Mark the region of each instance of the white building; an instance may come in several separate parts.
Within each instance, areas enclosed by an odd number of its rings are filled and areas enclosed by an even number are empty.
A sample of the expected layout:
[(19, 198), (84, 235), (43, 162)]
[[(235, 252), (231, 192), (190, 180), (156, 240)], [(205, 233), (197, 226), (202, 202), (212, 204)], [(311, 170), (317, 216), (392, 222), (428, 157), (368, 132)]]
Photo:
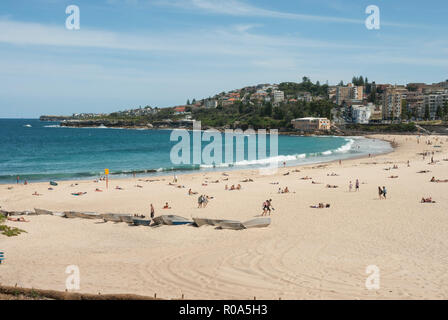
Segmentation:
[(437, 94), (424, 95), (424, 110), (429, 109), (430, 117), (431, 119), (435, 119), (437, 110), (439, 107), (443, 107), (446, 102), (448, 102), (448, 93), (443, 93), (441, 92)]
[(352, 119), (354, 123), (361, 124), (368, 124), (372, 113), (372, 110), (370, 106), (354, 105), (352, 107)]
[(284, 102), (283, 101), (285, 100), (285, 96), (283, 91), (275, 90), (274, 92), (273, 90), (274, 103)]

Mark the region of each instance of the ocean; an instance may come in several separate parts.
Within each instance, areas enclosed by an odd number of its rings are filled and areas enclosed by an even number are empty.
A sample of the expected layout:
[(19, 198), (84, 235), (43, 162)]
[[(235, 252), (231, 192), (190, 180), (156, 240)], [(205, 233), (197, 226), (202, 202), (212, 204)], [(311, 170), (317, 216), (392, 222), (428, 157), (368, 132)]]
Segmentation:
[[(0, 119), (0, 183), (14, 183), (18, 174), (22, 180), (35, 181), (90, 179), (103, 175), (106, 168), (110, 170), (110, 174), (124, 177), (135, 173), (139, 176), (161, 175), (176, 172), (190, 172), (194, 170), (210, 171), (215, 170), (231, 170), (264, 167), (274, 160), (282, 166), (285, 161), (287, 166), (324, 162), (334, 160), (387, 152), (392, 150), (390, 144), (380, 140), (355, 137), (334, 137), (330, 136), (316, 137), (290, 136), (278, 135), (278, 154), (275, 158), (269, 157), (269, 135), (267, 139), (267, 158), (248, 159), (247, 138), (243, 161), (236, 158), (237, 144), (233, 146), (233, 161), (225, 162), (225, 146), (223, 146), (222, 161), (217, 163), (185, 164), (173, 165), (170, 156), (171, 150), (179, 141), (170, 141), (171, 130), (148, 130), (100, 128), (73, 128), (61, 127), (56, 122), (44, 122), (34, 119)], [(202, 142), (202, 150), (211, 142)], [(192, 132), (187, 133), (192, 139)]]

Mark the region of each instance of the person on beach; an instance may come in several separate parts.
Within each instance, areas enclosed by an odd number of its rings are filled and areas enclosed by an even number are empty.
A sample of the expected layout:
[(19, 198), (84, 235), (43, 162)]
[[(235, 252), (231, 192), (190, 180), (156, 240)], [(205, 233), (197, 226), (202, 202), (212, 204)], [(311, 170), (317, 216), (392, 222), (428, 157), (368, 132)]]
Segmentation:
[(352, 192), (353, 185), (351, 180), (350, 182), (349, 185), (349, 192)]
[(171, 208), (168, 204), (168, 202), (166, 202), (165, 207), (164, 205), (163, 209), (171, 209)]
[(198, 208), (202, 208), (203, 204), (203, 195), (200, 195), (198, 198)]
[(356, 179), (355, 186), (356, 193), (358, 191), (359, 191), (360, 184), (358, 179)]
[(17, 183), (18, 185), (20, 182), (20, 178), (18, 175), (16, 179)]
[(384, 199), (387, 199), (387, 191), (385, 186), (384, 185), (382, 191)]
[(379, 185), (378, 189), (379, 199), (381, 200), (383, 195), (383, 191), (381, 187)]
[(28, 185), (28, 183), (26, 179), (25, 178), (24, 185)]
[(155, 214), (155, 210), (153, 205), (151, 202), (150, 207), (150, 215), (151, 219), (153, 219)]

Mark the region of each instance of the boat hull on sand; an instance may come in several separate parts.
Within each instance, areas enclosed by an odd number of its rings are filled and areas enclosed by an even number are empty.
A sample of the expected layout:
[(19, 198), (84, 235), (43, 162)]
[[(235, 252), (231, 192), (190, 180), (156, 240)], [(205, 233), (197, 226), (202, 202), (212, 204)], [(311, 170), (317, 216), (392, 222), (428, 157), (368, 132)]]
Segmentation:
[(86, 219), (102, 219), (102, 215), (98, 213), (90, 212), (84, 212), (86, 213), (81, 213), (80, 217)]
[(222, 221), (217, 223), (217, 226), (222, 229), (238, 230), (242, 230), (246, 228), (245, 227), (242, 222), (230, 220), (224, 220)]
[(267, 217), (262, 217), (264, 218), (257, 218), (244, 222), (243, 223), (243, 224), (246, 229), (253, 228), (261, 228), (268, 227), (271, 223), (271, 218)]
[(106, 213), (108, 214), (103, 214), (101, 215), (104, 220), (108, 222), (121, 222), (121, 216), (120, 214)]
[(150, 219), (134, 218), (133, 219), (133, 224), (136, 226), (149, 226), (151, 224), (151, 220)]
[(160, 224), (167, 225), (182, 225), (191, 224), (194, 222), (183, 217), (174, 215), (163, 215), (157, 217), (153, 219), (154, 223), (154, 225), (162, 225)]
[(40, 209), (35, 208), (35, 210), (34, 208), (36, 214), (39, 215), (52, 215), (52, 212), (48, 210)]

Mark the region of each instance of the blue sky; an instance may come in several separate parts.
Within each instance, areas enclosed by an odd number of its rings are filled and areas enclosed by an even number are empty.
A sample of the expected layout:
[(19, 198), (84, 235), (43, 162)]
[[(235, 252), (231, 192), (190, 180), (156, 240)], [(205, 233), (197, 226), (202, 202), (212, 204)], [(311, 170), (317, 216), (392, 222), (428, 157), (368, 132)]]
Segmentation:
[[(162, 107), (184, 104), (187, 99), (208, 97), (216, 93), (259, 83), (276, 83), (286, 81), (299, 81), (304, 76), (332, 84), (350, 81), (353, 75), (363, 75), (378, 83), (439, 82), (448, 78), (448, 4), (446, 0), (411, 1), (407, 0), (283, 0), (276, 1), (232, 0), (1, 0), (0, 5), (0, 117), (36, 117), (42, 114), (71, 114), (75, 112), (108, 112), (146, 105)], [(65, 29), (66, 7), (73, 4), (80, 8), (81, 28), (78, 32)], [(381, 30), (369, 30), (365, 27), (366, 9), (370, 5), (378, 5), (381, 16)]]

